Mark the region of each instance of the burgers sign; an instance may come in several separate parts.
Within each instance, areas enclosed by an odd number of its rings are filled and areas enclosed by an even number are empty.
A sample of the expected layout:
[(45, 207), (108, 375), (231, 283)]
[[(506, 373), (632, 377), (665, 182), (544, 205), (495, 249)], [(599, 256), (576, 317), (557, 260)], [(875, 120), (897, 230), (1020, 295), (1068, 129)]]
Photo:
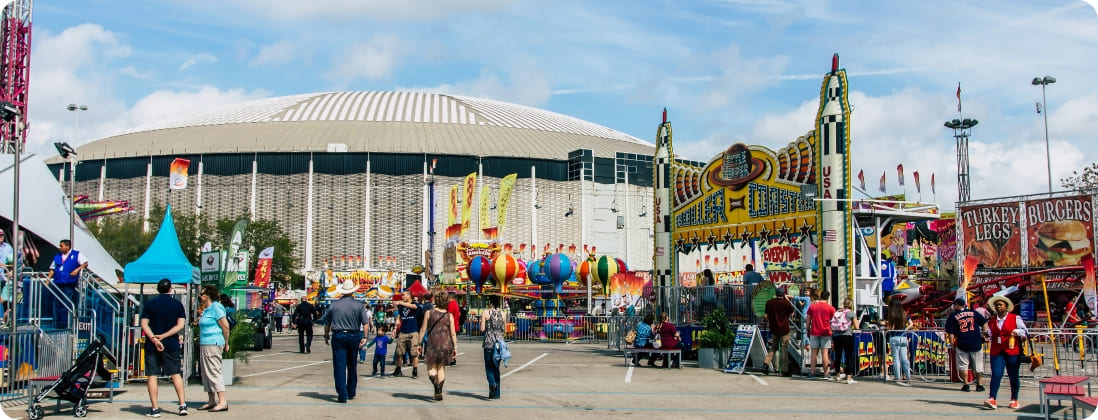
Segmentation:
[(1079, 265), (1082, 257), (1093, 253), (1093, 210), (1090, 196), (1077, 196), (1071, 197), (1025, 201), (1025, 214), (1028, 237), (1028, 266), (1070, 266)]

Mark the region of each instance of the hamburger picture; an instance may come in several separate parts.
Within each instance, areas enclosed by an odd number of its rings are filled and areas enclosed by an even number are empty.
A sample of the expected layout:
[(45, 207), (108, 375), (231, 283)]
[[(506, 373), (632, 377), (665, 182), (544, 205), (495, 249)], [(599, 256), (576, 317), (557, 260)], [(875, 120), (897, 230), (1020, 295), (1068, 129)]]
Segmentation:
[(1038, 256), (1046, 261), (1051, 261), (1054, 266), (1066, 266), (1079, 265), (1082, 257), (1091, 253), (1091, 244), (1086, 226), (1083, 222), (1076, 220), (1062, 220), (1043, 223), (1037, 230), (1037, 240), (1036, 247)]

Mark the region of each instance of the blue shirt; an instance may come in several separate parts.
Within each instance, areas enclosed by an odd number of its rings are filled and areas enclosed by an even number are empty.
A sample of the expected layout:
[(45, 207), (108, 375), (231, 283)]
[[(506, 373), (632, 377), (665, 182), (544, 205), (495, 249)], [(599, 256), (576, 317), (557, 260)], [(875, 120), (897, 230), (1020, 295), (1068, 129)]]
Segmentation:
[[(141, 319), (148, 319), (149, 328), (154, 335), (162, 334), (175, 327), (179, 319), (186, 320), (186, 312), (181, 302), (168, 294), (161, 294), (146, 301), (141, 312)], [(165, 351), (174, 351), (180, 349), (179, 332), (169, 337), (165, 337), (162, 341)], [(145, 341), (146, 351), (156, 351), (152, 341)]]
[(636, 328), (637, 332), (636, 337), (634, 340), (634, 347), (643, 347), (647, 344), (650, 339), (652, 335), (652, 331), (651, 326), (642, 321), (638, 323)]
[(223, 346), (226, 344), (224, 334), (218, 322), (222, 318), (227, 316), (224, 306), (218, 302), (214, 302), (204, 310), (198, 322), (200, 335), (199, 340), (199, 345), (212, 345)]
[(956, 347), (961, 350), (967, 352), (974, 352), (978, 351), (982, 348), (983, 340), (981, 333), (987, 321), (982, 315), (971, 309), (965, 309), (952, 313), (947, 319), (945, 325), (945, 331), (956, 336)]
[(375, 355), (382, 355), (387, 354), (387, 345), (391, 342), (391, 338), (387, 335), (379, 335), (374, 338), (373, 342), (376, 346), (374, 352)]

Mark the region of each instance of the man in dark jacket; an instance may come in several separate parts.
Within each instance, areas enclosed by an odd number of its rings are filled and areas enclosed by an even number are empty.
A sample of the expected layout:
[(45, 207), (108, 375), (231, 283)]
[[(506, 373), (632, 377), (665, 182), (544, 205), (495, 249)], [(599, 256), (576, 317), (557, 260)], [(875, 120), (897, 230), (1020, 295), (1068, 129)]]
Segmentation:
[(777, 371), (781, 374), (786, 373), (785, 365), (787, 348), (790, 344), (790, 318), (794, 311), (794, 307), (786, 296), (784, 289), (776, 288), (775, 297), (766, 302), (765, 311), (773, 341), (768, 351), (764, 364), (764, 369), (769, 369), (772, 365), (773, 358), (776, 352), (778, 356)]
[(299, 352), (305, 354), (311, 352), (311, 345), (313, 338), (313, 324), (316, 318), (316, 309), (305, 297), (301, 297), (301, 302), (294, 311), (291, 317), (292, 327), (296, 328), (298, 332), (299, 342)]

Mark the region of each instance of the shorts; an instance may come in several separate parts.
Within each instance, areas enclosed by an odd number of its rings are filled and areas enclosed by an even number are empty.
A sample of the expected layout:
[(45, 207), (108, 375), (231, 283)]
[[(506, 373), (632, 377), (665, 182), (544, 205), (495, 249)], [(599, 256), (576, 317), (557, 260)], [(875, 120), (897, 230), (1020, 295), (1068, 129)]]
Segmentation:
[(984, 372), (983, 363), (983, 352), (979, 350), (972, 352), (967, 352), (956, 348), (956, 363), (958, 371), (967, 371), (971, 369), (978, 373), (982, 374)]
[(181, 349), (158, 351), (146, 347), (144, 359), (146, 376), (153, 377), (159, 377), (177, 375), (181, 375), (182, 371), (181, 367), (182, 353)]
[(419, 357), (419, 347), (421, 344), (420, 333), (419, 332), (405, 333), (398, 333), (396, 354), (401, 355), (405, 354), (405, 352), (410, 352), (413, 357)]
[(832, 348), (832, 336), (810, 336), (809, 345), (810, 349), (828, 349)]

